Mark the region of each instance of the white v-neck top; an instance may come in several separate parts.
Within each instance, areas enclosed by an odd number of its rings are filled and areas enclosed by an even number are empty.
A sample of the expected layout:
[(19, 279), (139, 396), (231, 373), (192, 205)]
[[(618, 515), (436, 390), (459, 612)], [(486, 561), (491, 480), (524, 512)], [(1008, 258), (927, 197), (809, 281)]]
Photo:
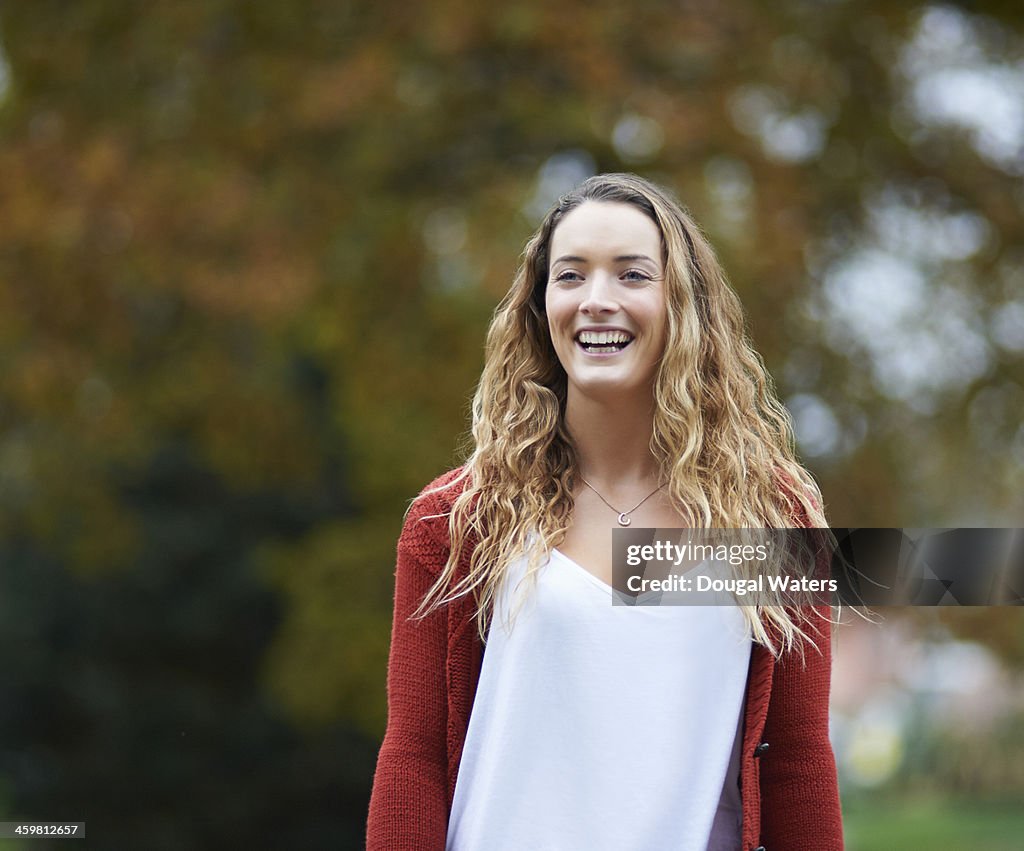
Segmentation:
[(555, 549), (510, 632), (507, 623), (513, 591), (525, 568), (525, 558), (513, 564), (497, 598), (458, 774), (447, 839), (446, 851), (622, 851), (711, 851), (736, 851), (741, 842), (741, 808), (738, 784), (742, 710), (751, 649), (742, 614), (737, 606), (612, 606), (612, 588)]

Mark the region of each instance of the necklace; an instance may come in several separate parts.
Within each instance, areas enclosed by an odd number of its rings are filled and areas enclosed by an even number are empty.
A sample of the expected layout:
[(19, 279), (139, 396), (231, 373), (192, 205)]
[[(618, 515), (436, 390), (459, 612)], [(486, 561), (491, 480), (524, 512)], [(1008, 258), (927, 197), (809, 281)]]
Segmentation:
[(626, 511), (621, 511), (610, 503), (592, 484), (580, 475), (582, 482), (595, 493), (604, 504), (618, 515), (618, 522), (620, 526), (627, 527), (631, 525), (631, 520), (629, 515), (642, 505), (655, 494), (666, 486), (661, 484), (656, 488), (633, 507)]

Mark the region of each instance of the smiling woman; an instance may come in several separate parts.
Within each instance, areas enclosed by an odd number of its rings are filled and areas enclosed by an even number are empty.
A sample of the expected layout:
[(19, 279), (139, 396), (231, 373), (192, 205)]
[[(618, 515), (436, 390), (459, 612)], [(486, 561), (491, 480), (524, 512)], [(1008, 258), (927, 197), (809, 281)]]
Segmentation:
[(738, 849), (841, 849), (842, 835), (834, 761), (828, 738), (830, 647), (826, 610), (796, 610), (769, 596), (759, 606), (637, 608), (611, 605), (612, 529), (633, 523), (652, 528), (824, 526), (818, 488), (793, 456), (790, 423), (745, 335), (742, 309), (697, 225), (671, 194), (633, 174), (592, 177), (558, 201), (526, 246), (522, 267), (490, 325), (485, 366), (473, 407), (473, 451), (463, 466), (438, 478), (412, 503), (398, 546), (394, 621), (388, 677), (388, 725), (378, 762), (369, 816), (368, 849)]
[(568, 214), (552, 236), (551, 253), (553, 257), (544, 301), (551, 340), (572, 389), (570, 396), (575, 403), (613, 393), (620, 407), (638, 403), (644, 411), (650, 409), (654, 376), (665, 346), (666, 309), (661, 238), (656, 224), (635, 207), (626, 203), (586, 202)]

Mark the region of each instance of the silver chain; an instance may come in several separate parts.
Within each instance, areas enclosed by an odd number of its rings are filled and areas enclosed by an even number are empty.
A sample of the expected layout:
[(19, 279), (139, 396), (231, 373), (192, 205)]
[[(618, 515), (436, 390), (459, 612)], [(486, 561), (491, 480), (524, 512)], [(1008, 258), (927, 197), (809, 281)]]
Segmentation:
[(626, 527), (632, 524), (629, 515), (636, 510), (659, 491), (663, 489), (666, 485), (660, 485), (629, 510), (625, 511), (621, 511), (610, 503), (594, 486), (581, 475), (580, 477), (584, 484), (594, 492), (604, 504), (618, 515), (618, 521), (621, 526)]

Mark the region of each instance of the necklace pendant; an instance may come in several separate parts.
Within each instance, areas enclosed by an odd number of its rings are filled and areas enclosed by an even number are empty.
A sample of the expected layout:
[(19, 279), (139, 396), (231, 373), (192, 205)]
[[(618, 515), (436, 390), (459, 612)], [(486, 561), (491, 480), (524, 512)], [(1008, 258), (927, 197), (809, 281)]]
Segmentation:
[(634, 506), (627, 511), (620, 511), (613, 505), (588, 481), (581, 476), (582, 481), (606, 506), (617, 514), (617, 519), (620, 526), (627, 527), (631, 525), (631, 519), (629, 515), (636, 510), (666, 485), (661, 485), (650, 493)]

